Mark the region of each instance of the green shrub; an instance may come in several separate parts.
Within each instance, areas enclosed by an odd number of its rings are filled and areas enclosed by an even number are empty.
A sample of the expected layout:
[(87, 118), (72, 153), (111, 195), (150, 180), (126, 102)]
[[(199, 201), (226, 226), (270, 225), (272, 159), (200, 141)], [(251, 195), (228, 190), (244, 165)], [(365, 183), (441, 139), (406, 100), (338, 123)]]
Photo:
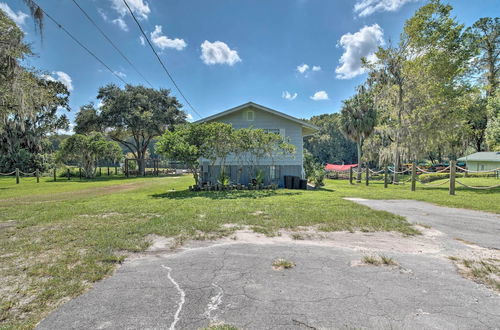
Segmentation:
[(260, 169), (259, 168), (256, 172), (256, 176), (255, 178), (257, 185), (259, 185), (263, 184), (265, 178), (265, 174), (264, 170)]
[[(426, 183), (432, 182), (437, 180), (448, 179), (449, 177), (449, 173), (432, 173), (428, 174), (423, 174), (419, 176), (421, 182)], [(485, 172), (483, 173), (469, 173), (468, 172), (467, 177), (494, 177), (496, 176), (495, 172)], [(456, 177), (464, 177), (464, 173), (460, 172), (456, 172)]]
[(20, 149), (15, 152), (8, 154), (0, 155), (0, 172), (4, 172), (4, 173), (13, 171), (17, 168), (24, 172), (33, 172), (37, 169), (41, 172), (45, 172), (54, 166), (54, 158), (52, 154), (39, 154), (31, 153), (25, 149)]
[(319, 188), (320, 186), (324, 186), (324, 180), (326, 175), (326, 171), (320, 166), (321, 167), (317, 167), (312, 174), (312, 180), (311, 180), (314, 184), (315, 188)]
[(226, 186), (230, 184), (230, 177), (224, 172), (226, 171), (221, 171), (218, 178), (218, 183), (224, 186)]

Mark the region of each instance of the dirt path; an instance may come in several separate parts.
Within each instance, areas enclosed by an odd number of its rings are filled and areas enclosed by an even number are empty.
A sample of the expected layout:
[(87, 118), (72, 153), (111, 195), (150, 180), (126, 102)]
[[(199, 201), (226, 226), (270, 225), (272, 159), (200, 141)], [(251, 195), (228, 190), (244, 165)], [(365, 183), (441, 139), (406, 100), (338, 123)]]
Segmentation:
[(38, 194), (21, 197), (15, 197), (3, 199), (0, 199), (0, 207), (3, 204), (8, 204), (9, 206), (36, 203), (57, 202), (62, 201), (79, 199), (87, 197), (93, 197), (112, 193), (123, 192), (132, 190), (153, 185), (155, 182), (145, 181), (140, 182), (133, 182), (89, 188), (73, 191), (64, 192), (48, 194)]

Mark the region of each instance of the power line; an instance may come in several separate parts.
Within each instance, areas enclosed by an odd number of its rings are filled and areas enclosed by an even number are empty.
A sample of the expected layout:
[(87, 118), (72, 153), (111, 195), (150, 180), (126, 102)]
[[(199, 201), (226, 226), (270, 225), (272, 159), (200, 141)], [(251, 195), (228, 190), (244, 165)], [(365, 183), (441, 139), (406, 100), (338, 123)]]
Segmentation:
[(201, 118), (203, 117), (195, 110), (195, 109), (188, 100), (179, 87), (168, 70), (158, 54), (151, 43), (138, 20), (134, 14), (126, 0), (122, 0), (128, 9), (130, 13), (140, 30), (146, 41), (160, 63), (162, 67), (177, 90), (192, 110)]
[(100, 33), (113, 47), (125, 60), (135, 71), (135, 72), (141, 76), (148, 85), (152, 88), (154, 88), (152, 85), (127, 57), (116, 45), (105, 33), (88, 14), (78, 3), (76, 0), (72, 0), (74, 3), (86, 17), (96, 28)]
[(117, 78), (125, 84), (127, 84), (127, 83), (123, 78), (118, 75), (102, 60), (84, 45), (75, 37), (63, 26), (57, 21), (49, 14), (37, 3), (33, 1), (48, 18), (62, 30), (81, 47), (84, 49), (93, 57), (98, 61), (109, 71)]

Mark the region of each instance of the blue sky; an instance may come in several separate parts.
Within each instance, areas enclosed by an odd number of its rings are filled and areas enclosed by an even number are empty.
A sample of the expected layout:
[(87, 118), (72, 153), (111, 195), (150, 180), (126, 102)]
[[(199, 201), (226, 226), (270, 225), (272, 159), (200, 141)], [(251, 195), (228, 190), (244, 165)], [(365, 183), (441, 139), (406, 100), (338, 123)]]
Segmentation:
[[(279, 110), (300, 118), (339, 111), (342, 100), (353, 94), (354, 88), (366, 78), (359, 66), (360, 56), (369, 56), (378, 45), (397, 40), (404, 23), (424, 1), (414, 0), (163, 0), (128, 0), (161, 57), (188, 99), (203, 117), (251, 101)], [(81, 105), (94, 101), (99, 87), (109, 83), (123, 84), (46, 18), (43, 43), (35, 31), (33, 23), (23, 2), (18, 0), (0, 0), (0, 8), (13, 17), (26, 34), (26, 40), (31, 44), (36, 56), (29, 59), (27, 63), (66, 83), (71, 89), (69, 118), (73, 118)], [(130, 59), (155, 88), (172, 88), (174, 95), (179, 96), (149, 48), (142, 44), (138, 28), (124, 9), (122, 0), (76, 0)], [(116, 52), (90, 23), (71, 0), (38, 0), (40, 5), (130, 84), (147, 84)], [(460, 22), (469, 25), (481, 17), (498, 15), (500, 11), (500, 0), (483, 0), (479, 1), (450, 1)], [(195, 119), (200, 118), (185, 105), (184, 109)]]

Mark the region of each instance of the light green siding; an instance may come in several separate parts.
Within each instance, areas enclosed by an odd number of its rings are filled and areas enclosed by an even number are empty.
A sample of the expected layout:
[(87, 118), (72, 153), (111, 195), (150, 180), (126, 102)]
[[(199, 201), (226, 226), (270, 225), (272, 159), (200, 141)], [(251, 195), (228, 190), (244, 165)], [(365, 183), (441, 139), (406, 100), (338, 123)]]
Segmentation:
[(475, 161), (468, 160), (467, 162), (466, 160), (467, 167), (469, 170), (476, 171), (484, 171), (498, 169), (500, 168), (500, 162), (488, 161)]

